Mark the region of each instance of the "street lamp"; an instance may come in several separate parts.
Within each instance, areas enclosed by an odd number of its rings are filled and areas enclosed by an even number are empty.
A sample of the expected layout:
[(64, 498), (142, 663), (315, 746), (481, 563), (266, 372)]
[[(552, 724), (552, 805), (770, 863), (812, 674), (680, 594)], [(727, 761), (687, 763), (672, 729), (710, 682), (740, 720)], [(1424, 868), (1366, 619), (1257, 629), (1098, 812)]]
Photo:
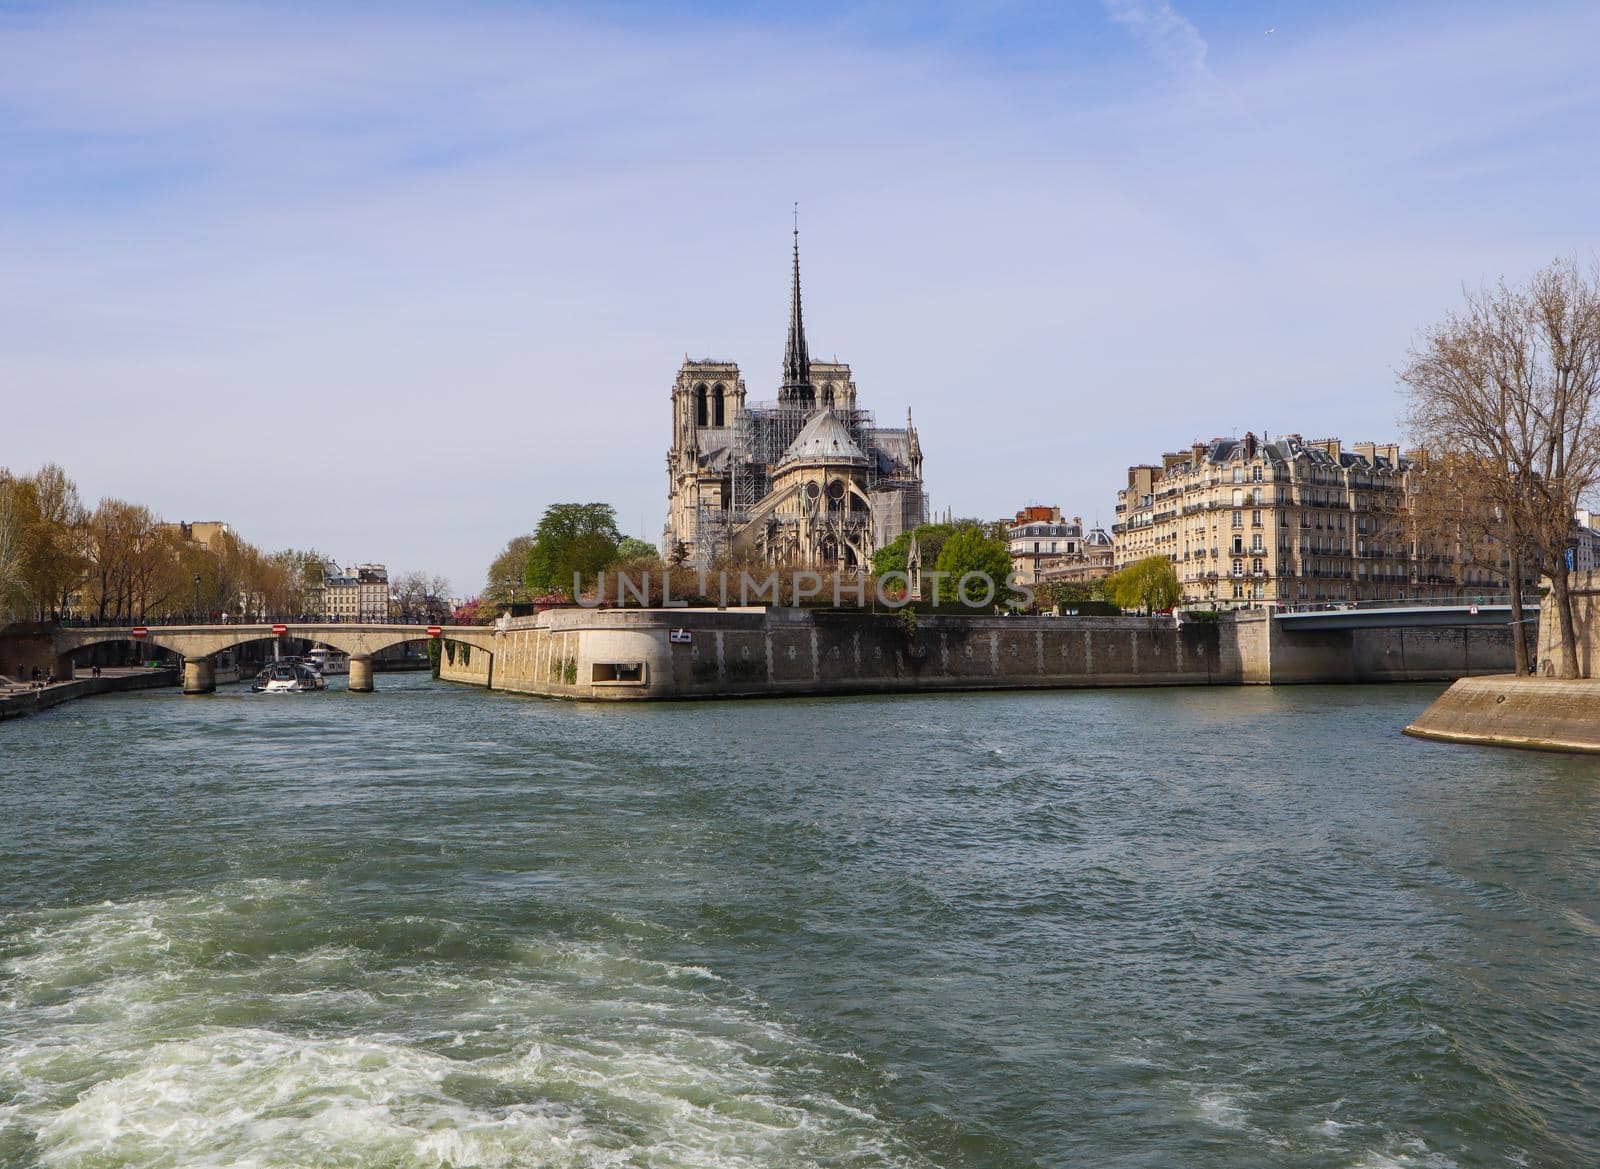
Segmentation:
[(199, 573), (195, 573), (193, 578), (194, 588), (194, 595), (193, 618), (196, 623), (199, 619), (200, 601), (200, 591), (201, 577)]

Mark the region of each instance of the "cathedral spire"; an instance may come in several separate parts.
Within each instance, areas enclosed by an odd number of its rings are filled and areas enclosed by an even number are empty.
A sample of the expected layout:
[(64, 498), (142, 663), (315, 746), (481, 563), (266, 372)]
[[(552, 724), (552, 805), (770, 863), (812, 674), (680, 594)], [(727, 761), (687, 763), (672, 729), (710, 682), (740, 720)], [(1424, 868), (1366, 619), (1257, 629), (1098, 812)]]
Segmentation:
[(791, 309), (784, 360), (783, 383), (780, 393), (780, 400), (810, 402), (814, 393), (810, 381), (810, 364), (803, 323), (798, 243), (798, 206), (796, 202), (792, 270)]

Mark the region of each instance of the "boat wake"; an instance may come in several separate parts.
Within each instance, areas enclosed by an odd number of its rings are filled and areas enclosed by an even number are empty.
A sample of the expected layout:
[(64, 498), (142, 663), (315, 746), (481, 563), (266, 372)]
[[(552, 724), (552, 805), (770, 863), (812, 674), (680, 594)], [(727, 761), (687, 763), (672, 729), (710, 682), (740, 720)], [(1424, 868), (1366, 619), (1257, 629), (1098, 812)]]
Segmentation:
[(32, 914), (10, 922), (0, 943), (0, 1162), (56, 1165), (473, 1166), (864, 1166), (920, 1164), (871, 1108), (871, 1078), (855, 1057), (827, 1052), (710, 972), (651, 960), (604, 943), (484, 935), (470, 926), (425, 918), (328, 925), (323, 912), (328, 892), (309, 882), (253, 881), (201, 893)]

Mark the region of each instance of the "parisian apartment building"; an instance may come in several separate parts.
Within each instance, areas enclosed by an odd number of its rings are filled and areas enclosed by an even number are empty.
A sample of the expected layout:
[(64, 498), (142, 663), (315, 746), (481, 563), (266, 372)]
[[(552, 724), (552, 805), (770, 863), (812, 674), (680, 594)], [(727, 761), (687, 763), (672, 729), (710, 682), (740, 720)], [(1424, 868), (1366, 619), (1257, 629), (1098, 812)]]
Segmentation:
[(1307, 441), (1295, 434), (1269, 440), (1247, 433), (1243, 438), (1217, 438), (1162, 457), (1160, 462), (1129, 467), (1126, 487), (1119, 492), (1113, 536), (1115, 562), (1119, 567), (1153, 555), (1167, 556), (1176, 568), (1185, 603), (1235, 607), (1270, 607), (1298, 604), (1454, 597), (1473, 590), (1505, 588), (1505, 576), (1497, 566), (1422, 545), (1407, 500), (1425, 488), (1425, 463), (1419, 451), (1404, 455), (1397, 444), (1357, 443), (1347, 448), (1336, 438)]
[(332, 621), (367, 622), (383, 622), (390, 619), (390, 588), (386, 566), (381, 564), (362, 564), (341, 569), (331, 563), (325, 575), (320, 598), (321, 618)]
[(1007, 525), (1007, 541), (1014, 575), (1024, 584), (1035, 585), (1052, 580), (1091, 581), (1108, 575), (1112, 569), (1113, 543), (1109, 535), (1098, 527), (1085, 530), (1082, 517), (1064, 517), (1059, 507), (1031, 505), (1017, 512), (1013, 521)]

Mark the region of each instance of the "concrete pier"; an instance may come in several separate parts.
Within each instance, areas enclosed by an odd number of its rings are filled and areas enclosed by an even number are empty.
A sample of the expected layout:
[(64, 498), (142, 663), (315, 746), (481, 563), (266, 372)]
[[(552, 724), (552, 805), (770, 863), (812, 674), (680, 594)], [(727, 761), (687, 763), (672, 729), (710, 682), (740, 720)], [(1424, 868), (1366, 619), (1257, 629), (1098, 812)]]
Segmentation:
[(197, 695), (213, 693), (216, 689), (215, 674), (216, 660), (214, 656), (187, 657), (184, 662), (182, 692), (186, 695)]
[(1600, 753), (1600, 680), (1502, 676), (1459, 679), (1404, 731), (1412, 736), (1449, 742), (1567, 752)]
[(348, 688), (350, 692), (363, 693), (370, 693), (374, 691), (373, 676), (373, 658), (369, 656), (351, 656), (349, 663)]

